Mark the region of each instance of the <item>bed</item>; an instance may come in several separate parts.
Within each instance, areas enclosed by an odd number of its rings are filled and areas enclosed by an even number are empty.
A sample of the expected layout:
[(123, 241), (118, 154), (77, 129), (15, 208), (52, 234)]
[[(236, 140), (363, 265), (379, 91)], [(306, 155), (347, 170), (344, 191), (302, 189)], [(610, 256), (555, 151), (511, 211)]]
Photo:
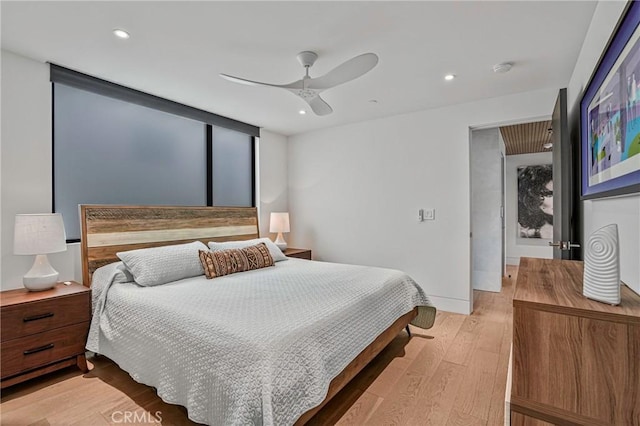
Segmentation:
[(395, 337), (409, 322), (425, 329), (433, 324), (435, 311), (422, 291), (406, 274), (395, 270), (294, 259), (283, 260), (270, 267), (207, 280), (201, 275), (149, 287), (137, 285), (115, 254), (123, 251), (193, 242), (248, 240), (259, 237), (256, 208), (113, 206), (81, 206), (83, 277), (85, 284), (93, 287), (93, 317), (86, 349), (110, 358), (137, 381), (156, 388), (159, 396), (167, 402), (186, 406), (190, 420), (209, 424), (304, 424)]

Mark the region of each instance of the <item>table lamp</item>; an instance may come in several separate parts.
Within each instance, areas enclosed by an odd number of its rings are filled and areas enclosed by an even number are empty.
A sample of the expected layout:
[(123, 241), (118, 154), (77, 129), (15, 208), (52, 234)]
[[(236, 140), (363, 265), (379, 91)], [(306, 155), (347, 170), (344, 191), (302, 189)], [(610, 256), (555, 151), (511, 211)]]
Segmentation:
[(36, 255), (34, 263), (32, 267), (23, 278), (23, 286), (31, 291), (38, 291), (50, 289), (57, 283), (59, 274), (49, 263), (47, 254), (66, 251), (66, 238), (62, 216), (58, 213), (51, 214), (17, 214), (15, 218), (14, 237), (14, 255)]
[(274, 243), (283, 251), (287, 248), (287, 244), (282, 234), (290, 232), (289, 216), (289, 212), (272, 212), (270, 218), (270, 232), (277, 233), (277, 237)]

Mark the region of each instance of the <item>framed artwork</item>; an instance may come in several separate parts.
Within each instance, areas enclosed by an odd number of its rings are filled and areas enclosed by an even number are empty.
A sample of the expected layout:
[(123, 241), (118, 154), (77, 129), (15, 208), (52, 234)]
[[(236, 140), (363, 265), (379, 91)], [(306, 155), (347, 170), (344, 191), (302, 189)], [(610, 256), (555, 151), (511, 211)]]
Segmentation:
[(581, 192), (582, 199), (587, 199), (621, 195), (640, 192), (640, 2), (630, 2), (613, 36), (603, 54), (585, 91), (580, 105), (581, 125), (581, 175), (582, 179)]
[(545, 165), (536, 165), (522, 166), (517, 168), (518, 184), (518, 222), (517, 227), (518, 233), (518, 237), (523, 239), (552, 240), (553, 236), (553, 181), (552, 164)]

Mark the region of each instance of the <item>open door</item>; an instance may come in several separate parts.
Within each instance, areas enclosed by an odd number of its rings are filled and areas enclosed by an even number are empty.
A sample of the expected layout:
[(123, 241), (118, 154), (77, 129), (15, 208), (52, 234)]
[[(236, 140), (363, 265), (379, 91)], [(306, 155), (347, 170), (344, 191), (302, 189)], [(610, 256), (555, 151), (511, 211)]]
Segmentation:
[(549, 243), (554, 247), (554, 259), (574, 259), (578, 257), (573, 251), (581, 246), (574, 242), (579, 241), (575, 231), (575, 205), (573, 177), (574, 176), (573, 163), (574, 159), (569, 134), (567, 106), (567, 89), (565, 88), (559, 91), (552, 117), (552, 135), (551, 140), (553, 144), (553, 242)]

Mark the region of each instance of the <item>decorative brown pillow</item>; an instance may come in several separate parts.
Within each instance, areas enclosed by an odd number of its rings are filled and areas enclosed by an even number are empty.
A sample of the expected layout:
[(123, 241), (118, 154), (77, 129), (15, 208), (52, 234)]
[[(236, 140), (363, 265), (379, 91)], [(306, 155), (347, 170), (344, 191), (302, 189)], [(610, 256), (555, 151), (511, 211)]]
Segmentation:
[(267, 247), (263, 242), (259, 244), (239, 249), (232, 249), (217, 251), (199, 251), (199, 256), (207, 278), (209, 279), (234, 273), (263, 268), (275, 265), (273, 259)]

